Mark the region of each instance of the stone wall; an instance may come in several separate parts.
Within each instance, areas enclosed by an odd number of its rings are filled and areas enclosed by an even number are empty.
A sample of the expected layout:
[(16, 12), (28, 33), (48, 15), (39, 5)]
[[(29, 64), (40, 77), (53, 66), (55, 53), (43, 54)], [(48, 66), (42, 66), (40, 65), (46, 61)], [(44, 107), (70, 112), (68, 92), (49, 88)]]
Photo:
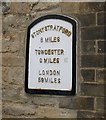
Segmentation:
[[(106, 34), (104, 34), (104, 25), (106, 24), (106, 20), (104, 20), (106, 13), (104, 9), (105, 4), (103, 3), (73, 3), (58, 2), (54, 3), (48, 2), (50, 3), (44, 3), (38, 2), (34, 3), (26, 2), (13, 2), (11, 3), (2, 3), (2, 26), (2, 63), (2, 117), (5, 118), (104, 118), (104, 107), (105, 109), (104, 102), (104, 91), (106, 75), (106, 62), (104, 62), (104, 58), (106, 53)], [(24, 90), (25, 70), (25, 60), (26, 38), (26, 33), (28, 25), (37, 18), (41, 16), (48, 14), (61, 14), (71, 16), (78, 20), (78, 28), (77, 49), (78, 71), (77, 86), (78, 84), (77, 95), (73, 96), (36, 95), (26, 94)]]

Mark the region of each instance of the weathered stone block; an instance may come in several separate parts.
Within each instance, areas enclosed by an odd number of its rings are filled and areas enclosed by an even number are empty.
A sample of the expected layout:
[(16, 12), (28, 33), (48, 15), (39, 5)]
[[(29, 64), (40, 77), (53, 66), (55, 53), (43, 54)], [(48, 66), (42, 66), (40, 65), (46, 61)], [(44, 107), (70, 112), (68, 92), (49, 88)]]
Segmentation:
[(12, 56), (9, 57), (3, 56), (2, 61), (2, 65), (6, 67), (20, 67), (24, 66), (25, 60), (25, 59), (21, 57), (22, 58), (16, 57), (10, 57)]
[(100, 111), (96, 111), (95, 116), (96, 119), (99, 120), (104, 120), (106, 116), (106, 111), (104, 110), (98, 110)]
[(3, 29), (8, 29), (8, 27), (12, 25), (15, 21), (15, 16), (10, 14), (5, 17), (4, 15), (2, 18), (3, 25)]
[(52, 107), (48, 106), (50, 107), (44, 106), (42, 107), (43, 106), (38, 107), (37, 112), (38, 119), (39, 118), (47, 118), (45, 119), (49, 118), (47, 119), (54, 118), (56, 119), (61, 118), (59, 119), (65, 118), (67, 119), (70, 118), (68, 119), (75, 118), (77, 117), (77, 111), (75, 110), (64, 109), (60, 109), (56, 107), (57, 108)]
[(82, 54), (95, 54), (95, 41), (82, 41), (81, 44), (81, 50)]
[(84, 27), (87, 26), (85, 27), (90, 26), (96, 25), (96, 15), (93, 13), (89, 14), (73, 14), (73, 16), (75, 16), (81, 25), (81, 27)]
[(105, 86), (106, 88), (106, 85), (102, 84), (98, 84), (94, 83), (96, 84), (86, 83), (82, 83), (81, 86), (81, 94), (84, 96), (105, 96), (104, 91)]
[(17, 50), (17, 55), (20, 57), (24, 57), (25, 59), (26, 50), (25, 52), (26, 48), (25, 50), (26, 46), (26, 42), (27, 40), (26, 36), (25, 31), (21, 31), (19, 32), (18, 32), (15, 40), (17, 41), (17, 40), (20, 42), (19, 46), (20, 45), (18, 52)]
[(94, 82), (95, 80), (95, 70), (83, 69), (81, 70), (81, 74), (83, 78), (84, 82)]
[(99, 3), (93, 2), (95, 3), (89, 2), (76, 2), (78, 3), (71, 2), (63, 3), (66, 1), (63, 2), (60, 4), (62, 8), (62, 13), (68, 14), (75, 13), (83, 14), (96, 12), (103, 11), (104, 11), (104, 3), (102, 2), (97, 2)]
[(59, 2), (39, 2), (37, 4), (33, 3), (32, 5), (33, 7), (32, 6), (32, 11), (38, 12), (39, 10), (39, 12), (42, 11), (47, 10), (51, 10), (58, 7), (59, 6)]
[(106, 13), (105, 12), (101, 12), (97, 14), (97, 24), (100, 25), (106, 25)]
[(104, 27), (98, 26), (100, 27), (94, 27), (82, 28), (81, 33), (81, 39), (84, 40), (92, 40), (101, 39), (105, 39), (106, 38), (106, 34), (104, 34)]
[(17, 14), (13, 15), (14, 14), (10, 15), (10, 14), (5, 17), (3, 17), (3, 30), (5, 31), (9, 31), (13, 29), (21, 29), (19, 30), (24, 29), (29, 25), (31, 18), (29, 16)]
[(17, 52), (20, 48), (20, 41), (16, 41), (8, 40), (3, 40), (2, 43), (2, 51), (3, 53), (8, 52)]
[(22, 90), (24, 86), (22, 85), (21, 85), (17, 86), (19, 85), (7, 84), (3, 82), (2, 89), (2, 96), (3, 100), (11, 100), (15, 102), (15, 101), (19, 101), (20, 100), (20, 96), (21, 90)]
[(22, 117), (20, 116), (29, 116), (30, 118), (30, 115), (36, 115), (36, 110), (37, 106), (22, 104), (14, 103), (16, 104), (12, 103), (5, 103), (7, 104), (3, 105), (3, 109), (2, 114), (3, 112), (3, 117), (5, 117), (5, 113), (7, 115), (13, 115), (14, 117), (18, 116)]
[[(8, 2), (2, 2), (0, 5), (1, 7), (2, 6), (1, 10), (3, 14), (8, 14), (10, 11), (10, 3)], [(1, 4), (2, 4), (3, 5), (1, 5)]]
[(97, 70), (96, 73), (96, 81), (99, 82), (103, 82), (101, 83), (106, 82), (106, 70), (104, 69), (102, 70)]
[(56, 98), (45, 96), (44, 95), (42, 100), (42, 97), (37, 97), (35, 96), (34, 98), (30, 100), (34, 105), (45, 106), (57, 107), (58, 106), (58, 102)]
[(106, 104), (106, 99), (103, 97), (97, 97), (96, 100), (95, 106), (95, 110), (104, 110), (106, 107), (105, 102)]
[[(31, 16), (33, 16), (37, 15), (35, 16), (37, 17), (49, 14), (55, 14), (53, 13), (58, 14), (62, 14), (61, 11), (61, 7), (56, 7), (58, 8), (54, 8), (50, 10), (41, 11), (36, 13), (35, 15), (32, 15), (35, 13), (31, 13)], [(35, 20), (35, 17), (32, 18)]]
[(93, 109), (94, 99), (90, 97), (77, 97), (75, 98), (60, 98), (59, 103), (59, 107), (62, 108), (71, 109), (84, 110), (92, 110)]
[(60, 3), (61, 9), (63, 14), (68, 14), (68, 15), (72, 13), (79, 13), (79, 7), (80, 3), (68, 2), (64, 2), (66, 3), (62, 2)]
[(104, 53), (105, 55), (106, 51), (106, 41), (98, 41), (98, 53)]
[(2, 76), (3, 82), (7, 82), (5, 83), (15, 85), (20, 85), (24, 84), (24, 68), (22, 67), (3, 67), (3, 72)]
[(26, 14), (30, 12), (30, 8), (29, 3), (25, 2), (11, 2), (10, 9), (10, 13), (14, 14), (21, 13), (22, 15), (22, 13)]
[(79, 10), (80, 8), (80, 13), (86, 13), (91, 12), (89, 13), (95, 12), (104, 11), (104, 2), (96, 2), (98, 3), (94, 2), (83, 2), (85, 3), (80, 3), (80, 7)]
[(106, 56), (102, 55), (82, 55), (81, 58), (81, 66), (84, 67), (99, 67), (103, 68), (106, 67), (106, 62), (104, 62), (104, 57)]
[(95, 112), (91, 111), (78, 111), (77, 113), (77, 117), (80, 118), (84, 119), (85, 120), (89, 118), (92, 120), (96, 119), (95, 118)]

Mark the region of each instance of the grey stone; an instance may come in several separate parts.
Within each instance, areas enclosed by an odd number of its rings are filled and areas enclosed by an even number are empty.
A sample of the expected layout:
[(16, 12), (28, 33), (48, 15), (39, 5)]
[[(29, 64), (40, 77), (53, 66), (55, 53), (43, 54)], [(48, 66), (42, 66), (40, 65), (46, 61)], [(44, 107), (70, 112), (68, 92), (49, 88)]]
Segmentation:
[(95, 80), (95, 70), (83, 69), (81, 70), (81, 74), (83, 78), (84, 82), (94, 82)]
[(103, 97), (98, 97), (96, 98), (95, 109), (98, 110), (104, 110), (106, 108), (105, 101), (106, 103), (106, 99)]
[(81, 50), (82, 54), (95, 54), (95, 48), (96, 44), (95, 46), (95, 41), (82, 41), (81, 44)]
[(97, 70), (96, 73), (96, 81), (98, 82), (102, 82), (102, 83), (106, 82), (106, 70), (104, 69), (100, 69), (102, 70)]
[(8, 103), (10, 104), (6, 103), (5, 106), (3, 104), (3, 116), (6, 114), (16, 116), (20, 116), (24, 115), (28, 116), (32, 115), (36, 115), (36, 108), (38, 107), (31, 105), (26, 105), (24, 104), (25, 105), (21, 104), (14, 103), (16, 104), (12, 103)]
[(93, 110), (94, 100), (93, 98), (87, 97), (77, 97), (75, 98), (61, 98), (59, 101), (59, 107), (62, 108), (72, 109), (81, 110)]
[(104, 91), (105, 86), (106, 87), (104, 84), (98, 84), (94, 83), (96, 84), (90, 83), (82, 83), (81, 88), (81, 95), (86, 96), (96, 96), (100, 97), (101, 95), (101, 97), (105, 96)]
[(103, 55), (82, 55), (81, 58), (81, 65), (84, 69), (84, 67), (90, 67), (88, 68), (93, 67), (97, 67), (102, 68), (106, 67), (106, 63), (104, 61), (105, 56)]
[(2, 71), (3, 69), (3, 72), (2, 77), (4, 83), (5, 81), (7, 84), (20, 85), (24, 84), (24, 68), (22, 67), (3, 67)]
[(6, 2), (8, 3), (5, 2), (2, 2), (2, 10), (3, 14), (8, 14), (10, 11), (10, 3)]
[(102, 26), (97, 26), (99, 27), (95, 26), (97, 27), (93, 27), (83, 28), (81, 31), (81, 39), (84, 40), (91, 40), (104, 39), (106, 38), (106, 34), (104, 32), (104, 27)]
[(93, 120), (94, 118), (95, 120), (95, 112), (93, 111), (78, 111), (77, 117), (80, 118), (85, 119), (83, 118), (87, 119), (88, 119), (88, 118)]
[(98, 53), (106, 54), (106, 41), (98, 41)]
[(21, 57), (22, 58), (18, 57), (10, 57), (12, 56), (8, 57), (4, 56), (2, 59), (3, 62), (2, 63), (3, 66), (8, 67), (20, 67), (24, 66), (25, 62), (25, 59)]

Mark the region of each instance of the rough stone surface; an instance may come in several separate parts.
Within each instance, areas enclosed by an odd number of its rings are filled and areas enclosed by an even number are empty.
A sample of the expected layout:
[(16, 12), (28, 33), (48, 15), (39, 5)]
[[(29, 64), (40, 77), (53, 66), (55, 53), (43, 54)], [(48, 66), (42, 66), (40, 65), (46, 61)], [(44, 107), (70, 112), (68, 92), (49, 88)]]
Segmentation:
[(81, 86), (81, 92), (82, 90), (81, 94), (84, 96), (104, 96), (104, 89), (106, 86), (106, 85), (102, 84), (97, 84), (91, 83), (93, 84), (89, 83), (83, 83)]
[(74, 2), (70, 4), (71, 3), (65, 2), (67, 3), (62, 2), (61, 4), (60, 2), (61, 9), (63, 14), (68, 14), (69, 15), (71, 13), (79, 13), (80, 12), (79, 9), (80, 3), (74, 3)]
[[(0, 50), (0, 56), (2, 52), (2, 59), (0, 59), (0, 66), (2, 66), (2, 112), (3, 118), (8, 118), (12, 119), (18, 118), (21, 120), (20, 118), (43, 118), (46, 120), (50, 118), (67, 118), (77, 120), (78, 117), (85, 120), (89, 118), (92, 120), (99, 118), (104, 118), (106, 111), (104, 111), (104, 92), (105, 84), (104, 86), (105, 77), (106, 65), (104, 61), (106, 51), (105, 48), (106, 34), (104, 34), (106, 27), (104, 28), (105, 21), (104, 2), (93, 2), (95, 3), (86, 2), (39, 2), (39, 0), (36, 2), (2, 2), (2, 16), (0, 16), (2, 23), (2, 50)], [(77, 71), (77, 92), (75, 96), (41, 95), (27, 94), (24, 89), (25, 75), (26, 44), (27, 40), (26, 38), (27, 34), (27, 28), (29, 24), (39, 17), (43, 15), (47, 15), (48, 14), (61, 14), (66, 15), (73, 18), (77, 20), (78, 24), (77, 29), (78, 27), (77, 36), (77, 45), (76, 47), (78, 52), (77, 55), (78, 64), (77, 65), (78, 70)]]
[(89, 3), (86, 2), (84, 3), (80, 3), (80, 12), (84, 13), (82, 12), (87, 13), (91, 12), (89, 13), (97, 12), (104, 11), (104, 2), (98, 2), (96, 5), (94, 1), (93, 3), (91, 2), (87, 2)]
[(4, 83), (5, 81), (8, 85), (9, 84), (19, 85), (24, 83), (24, 68), (22, 67), (3, 67), (3, 73), (4, 73), (2, 77)]
[(3, 66), (7, 67), (5, 66), (10, 67), (17, 67), (21, 66), (19, 67), (24, 66), (24, 58), (12, 57), (11, 56), (9, 57), (6, 56), (2, 58), (3, 63), (2, 61)]
[[(78, 19), (80, 24), (81, 24), (81, 28), (82, 27), (92, 26), (96, 24), (96, 18), (94, 13), (89, 13), (91, 14), (87, 13), (89, 14), (80, 14), (76, 13), (78, 14), (73, 14), (73, 16), (74, 16)], [(88, 21), (88, 19), (89, 19), (89, 20)]]
[(95, 54), (95, 41), (82, 41), (81, 46), (82, 44), (81, 48), (82, 52), (81, 50), (82, 54)]
[(100, 26), (98, 27), (94, 27), (82, 28), (82, 31), (81, 36), (82, 40), (91, 40), (102, 39), (106, 38), (106, 34), (104, 34), (104, 27), (102, 26), (103, 27)]
[[(105, 61), (104, 60), (105, 56), (103, 55), (82, 55), (81, 58), (82, 58), (81, 62), (81, 66), (84, 67), (97, 67), (101, 68), (106, 67)], [(89, 56), (89, 57), (88, 58), (88, 56)]]
[(106, 109), (106, 105), (104, 104), (106, 101), (106, 99), (102, 97), (98, 97), (100, 98), (96, 98), (96, 102), (95, 109), (97, 110), (101, 110)]
[(29, 13), (30, 9), (29, 8), (29, 4), (26, 2), (20, 3), (22, 2), (12, 2), (10, 6), (10, 13), (15, 14), (19, 13), (24, 14)]
[(7, 3), (3, 2), (2, 5), (2, 9), (1, 9), (3, 14), (8, 14), (10, 11), (10, 3)]
[(98, 53), (106, 54), (106, 41), (98, 41)]
[(90, 70), (86, 69), (88, 70), (82, 69), (81, 72), (81, 74), (83, 78), (84, 82), (94, 82), (95, 80), (95, 70)]
[(100, 25), (106, 25), (106, 12), (101, 12), (97, 14), (97, 24)]
[(20, 41), (13, 41), (7, 40), (3, 40), (2, 43), (3, 44), (2, 49), (3, 49), (2, 52), (17, 52), (20, 48)]
[[(86, 97), (79, 97), (79, 98), (77, 97), (77, 98), (63, 98), (63, 99), (62, 98), (59, 100), (60, 102), (59, 105), (61, 108), (76, 109), (76, 110), (92, 110), (93, 109), (93, 105), (94, 105), (94, 99), (93, 98), (87, 97), (87, 98)], [(82, 102), (82, 103), (81, 102)], [(81, 104), (80, 104), (81, 103)]]
[(3, 110), (3, 114), (7, 113), (5, 114), (10, 115), (16, 116), (19, 115), (17, 116), (29, 115), (27, 116), (34, 115), (36, 114), (36, 109), (37, 107), (32, 105), (28, 105), (30, 106), (23, 104), (25, 105), (14, 103), (16, 104), (11, 103), (7, 104), (9, 103), (5, 104), (6, 105), (2, 107), (5, 108)]
[(94, 118), (95, 120), (95, 112), (91, 111), (78, 111), (78, 118), (88, 119), (89, 117), (89, 119), (92, 118), (93, 119)]
[(106, 113), (106, 111), (102, 110), (100, 110), (95, 113), (95, 118), (98, 119), (98, 118), (101, 119), (105, 119)]
[(96, 81), (99, 82), (106, 82), (106, 70), (102, 69), (104, 70), (97, 70), (96, 73)]

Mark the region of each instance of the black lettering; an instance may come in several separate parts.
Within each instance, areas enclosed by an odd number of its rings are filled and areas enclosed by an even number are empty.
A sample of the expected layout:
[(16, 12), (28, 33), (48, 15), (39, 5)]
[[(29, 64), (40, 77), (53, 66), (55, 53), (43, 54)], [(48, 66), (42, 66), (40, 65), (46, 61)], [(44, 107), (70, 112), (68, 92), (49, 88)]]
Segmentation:
[(42, 63), (42, 58), (41, 59), (40, 57), (39, 62)]
[(40, 40), (41, 42), (42, 44), (43, 42), (43, 38), (42, 36)]

